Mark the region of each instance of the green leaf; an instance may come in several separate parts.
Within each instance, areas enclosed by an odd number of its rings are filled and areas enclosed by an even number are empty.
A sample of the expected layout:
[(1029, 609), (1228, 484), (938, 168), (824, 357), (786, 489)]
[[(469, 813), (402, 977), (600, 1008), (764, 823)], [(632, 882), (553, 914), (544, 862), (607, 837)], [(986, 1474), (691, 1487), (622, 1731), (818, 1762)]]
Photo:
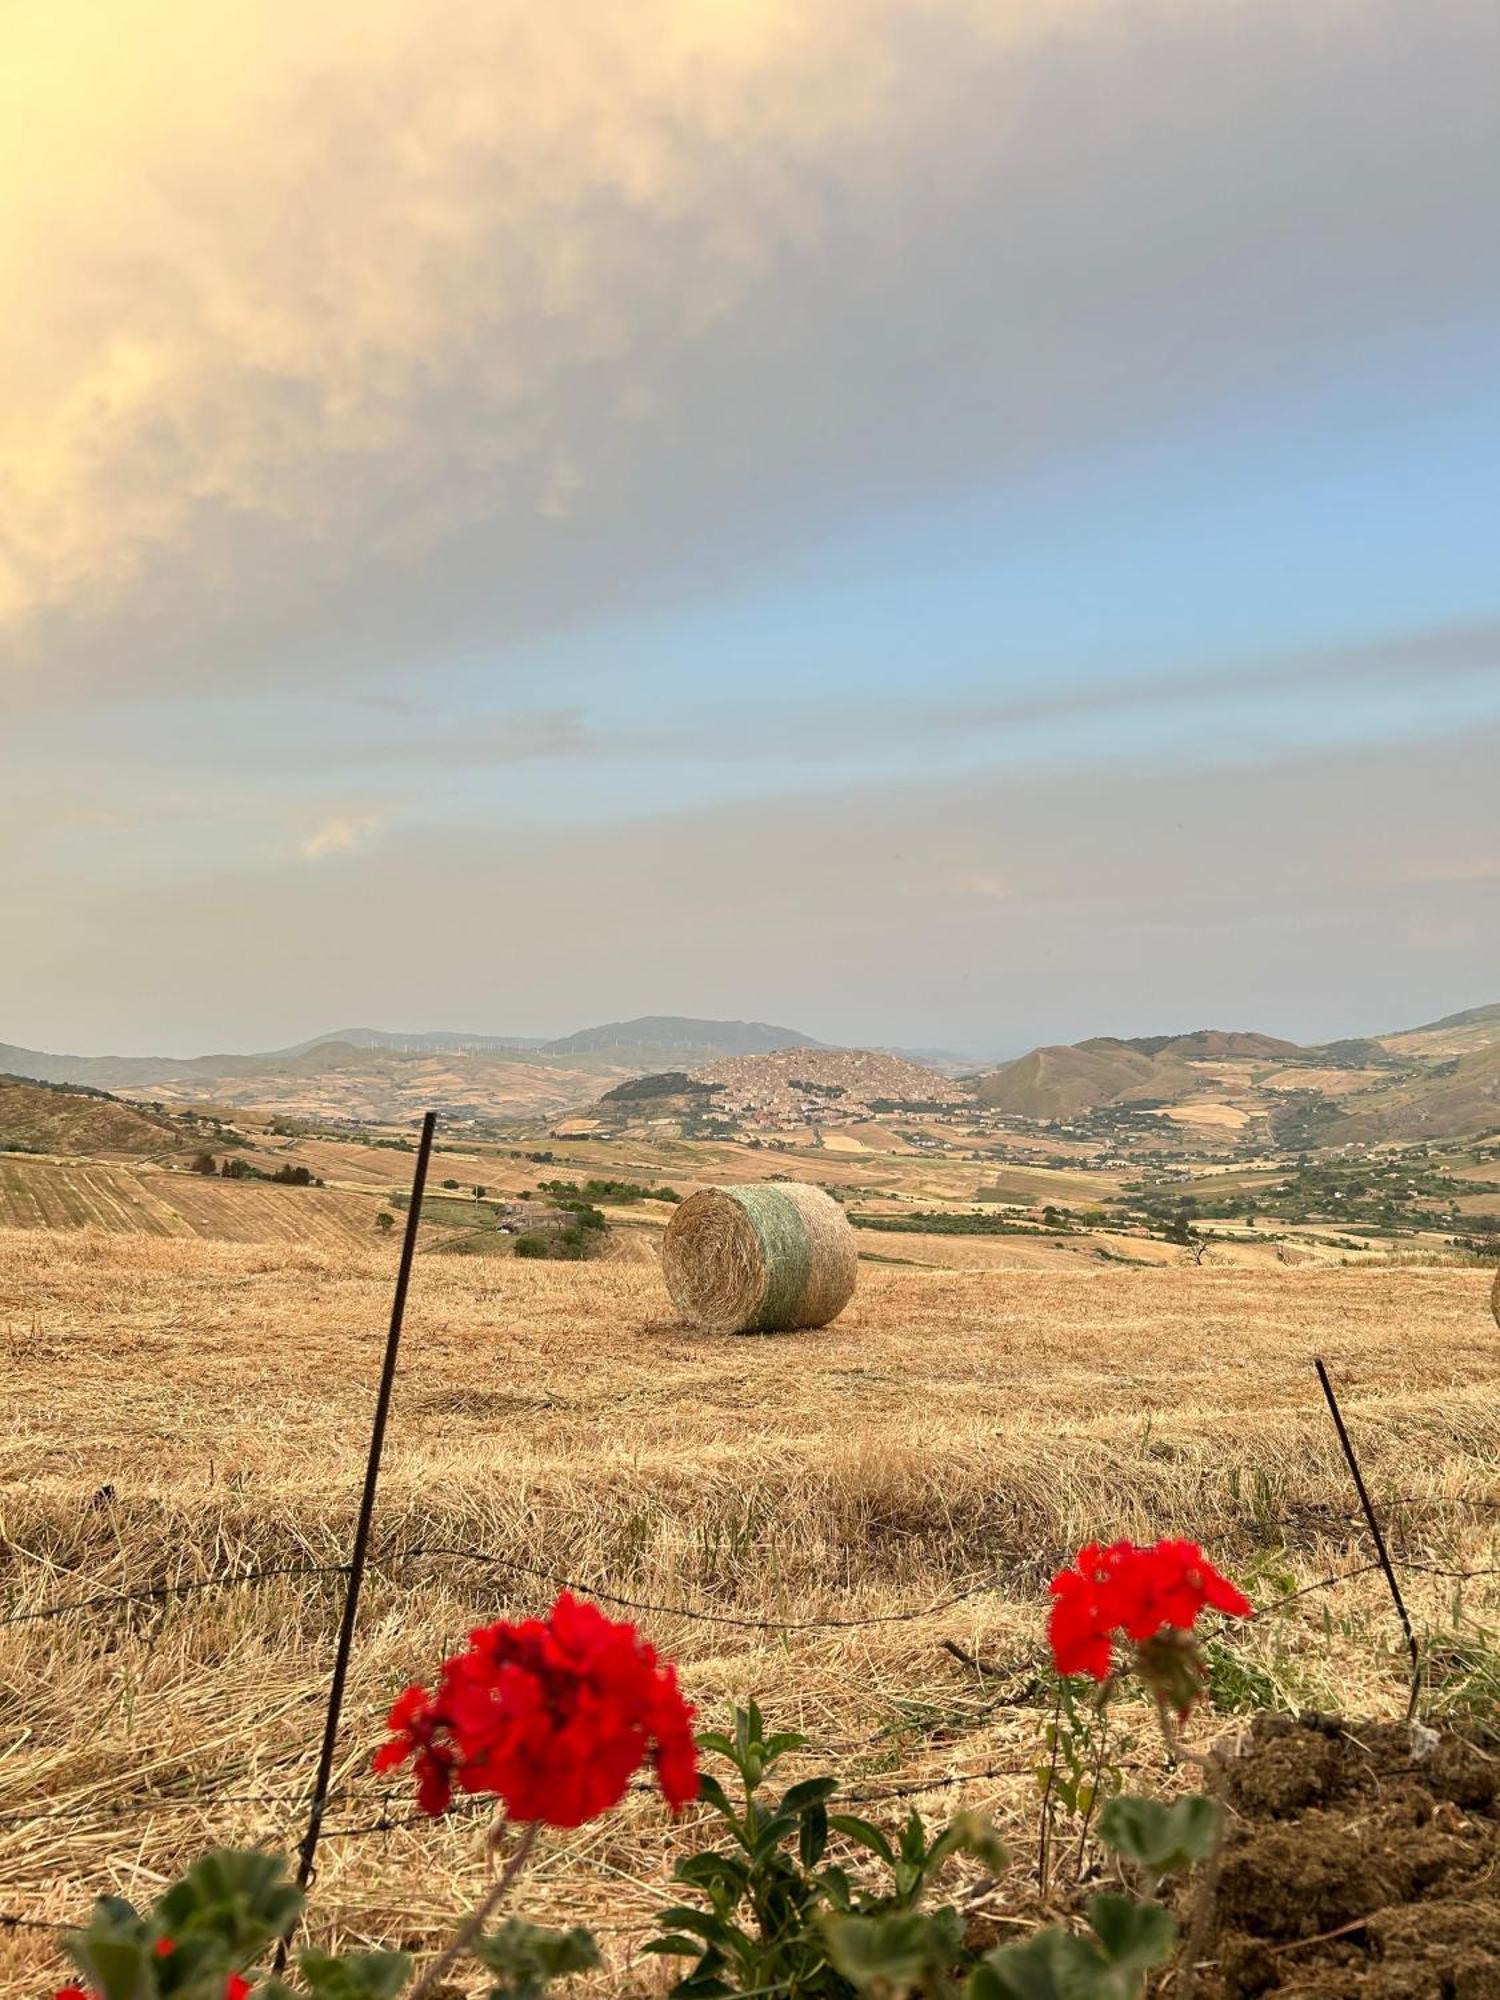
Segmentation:
[(797, 1828), (797, 1821), (792, 1815), (777, 1814), (769, 1817), (758, 1827), (750, 1848), (752, 1862), (759, 1862), (776, 1849)]
[(702, 1956), (703, 1946), (701, 1942), (681, 1935), (668, 1934), (651, 1940), (641, 1947), (643, 1955), (656, 1955), (679, 1956), (697, 1959)]
[(925, 1873), (931, 1874), (940, 1863), (953, 1853), (964, 1852), (979, 1860), (993, 1875), (1002, 1872), (1009, 1864), (1009, 1850), (986, 1815), (970, 1811), (958, 1814), (936, 1838), (928, 1853)]
[(839, 1780), (831, 1776), (805, 1780), (790, 1788), (782, 1799), (777, 1809), (778, 1814), (798, 1814), (810, 1807), (822, 1804), (838, 1790)]
[(85, 1930), (69, 1934), (64, 1941), (66, 1951), (84, 1977), (89, 1988), (106, 2000), (151, 2000), (156, 1991), (155, 1964), (152, 1949), (137, 1918), (142, 1935), (113, 1934), (91, 1923)]
[(899, 1838), (899, 1850), (903, 1860), (920, 1865), (925, 1861), (927, 1849), (924, 1823), (914, 1807), (903, 1825)]
[(736, 1898), (743, 1894), (749, 1883), (749, 1868), (738, 1857), (713, 1850), (705, 1850), (677, 1861), (673, 1872), (676, 1879), (702, 1891), (719, 1890)]
[(1210, 1856), (1219, 1833), (1220, 1811), (1212, 1800), (1197, 1793), (1167, 1803), (1124, 1793), (1106, 1802), (1097, 1822), (1099, 1838), (1127, 1860), (1156, 1874), (1179, 1872)]
[(830, 1815), (828, 1823), (831, 1830), (873, 1851), (889, 1867), (894, 1867), (896, 1858), (894, 1851), (886, 1835), (872, 1823), (856, 1815), (839, 1813)]
[(158, 1901), (153, 1914), (161, 1934), (171, 1937), (181, 1950), (191, 1939), (212, 1939), (222, 1947), (234, 1969), (250, 1963), (268, 1943), (289, 1931), (303, 1907), (304, 1896), (287, 1878), (287, 1864), (282, 1857), (257, 1849), (219, 1849), (202, 1856)]
[(307, 1949), (298, 1955), (298, 1969), (310, 1993), (320, 2000), (393, 2000), (407, 1981), (412, 1961), (405, 1952), (382, 1950), (336, 1955)]
[(1121, 1896), (1105, 1895), (1092, 1898), (1087, 1910), (1095, 1935), (1087, 1939), (1053, 1926), (1024, 1941), (988, 1953), (968, 1982), (968, 2000), (1138, 2000), (1146, 1972), (1169, 1959), (1176, 1937), (1176, 1925), (1162, 1906)]
[(696, 1971), (675, 1984), (669, 1991), (675, 2000), (730, 2000), (736, 1989), (701, 1965)]
[(1097, 1950), (1070, 1934), (1055, 1927), (1040, 1931), (1024, 1942), (1002, 1947), (986, 1955), (968, 1981), (968, 2000), (1104, 2000), (1106, 1989), (1098, 1982), (1107, 1969)]
[(475, 1957), (498, 1978), (491, 1990), (491, 2000), (539, 2000), (551, 1981), (596, 1967), (601, 1960), (593, 1934), (582, 1926), (563, 1931), (549, 1930), (518, 1917), (510, 1917), (496, 1932), (476, 1939), (472, 1948)]
[(858, 1989), (902, 1992), (921, 1985), (934, 1960), (935, 1946), (930, 1918), (913, 1910), (872, 1917), (832, 1915), (823, 1918), (821, 1928), (832, 1964)]
[(821, 1803), (816, 1803), (802, 1812), (798, 1845), (799, 1857), (804, 1867), (810, 1869), (815, 1868), (826, 1850), (829, 1834), (827, 1810)]
[(1114, 1894), (1103, 1894), (1093, 1897), (1087, 1906), (1088, 1919), (1111, 1966), (1132, 1974), (1145, 1972), (1169, 1959), (1177, 1938), (1177, 1923), (1160, 1904)]
[(710, 1805), (728, 1820), (735, 1821), (737, 1814), (720, 1781), (707, 1772), (699, 1772), (698, 1799)]
[(679, 1905), (656, 1912), (656, 1921), (674, 1930), (694, 1932), (710, 1942), (719, 1942), (732, 1928), (715, 1915), (694, 1909), (689, 1906)]
[(796, 1732), (778, 1732), (763, 1744), (764, 1761), (767, 1767), (788, 1753), (806, 1747), (809, 1739), (803, 1734)]
[(739, 1752), (736, 1744), (727, 1735), (717, 1731), (706, 1731), (698, 1733), (697, 1742), (699, 1750), (720, 1755), (732, 1762), (738, 1761)]

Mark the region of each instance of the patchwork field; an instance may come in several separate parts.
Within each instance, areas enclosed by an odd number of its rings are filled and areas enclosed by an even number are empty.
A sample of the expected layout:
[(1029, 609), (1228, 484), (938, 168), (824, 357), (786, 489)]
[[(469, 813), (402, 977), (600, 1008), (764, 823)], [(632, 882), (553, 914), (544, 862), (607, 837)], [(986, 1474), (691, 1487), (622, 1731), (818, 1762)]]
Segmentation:
[(162, 1237), (205, 1237), (237, 1242), (307, 1244), (330, 1247), (361, 1242), (370, 1235), (375, 1208), (369, 1198), (328, 1189), (275, 1187), (256, 1183), (228, 1182), (183, 1171), (115, 1166), (92, 1162), (55, 1162), (0, 1155), (0, 1228), (66, 1230), (85, 1228)]
[[(1031, 1767), (1050, 1698), (1036, 1676), (1046, 1576), (1083, 1538), (1189, 1532), (1243, 1578), (1266, 1615), (1214, 1651), (1214, 1707), (1197, 1735), (1241, 1726), (1247, 1707), (1307, 1704), (1398, 1716), (1405, 1662), (1311, 1371), (1315, 1351), (1328, 1360), (1395, 1542), (1424, 1647), (1430, 1711), (1492, 1706), (1500, 1684), (1495, 1583), (1446, 1573), (1493, 1570), (1500, 1487), (1500, 1348), (1480, 1269), (1091, 1268), (942, 1271), (866, 1265), (851, 1309), (825, 1333), (756, 1340), (704, 1337), (675, 1323), (654, 1263), (569, 1265), (428, 1256), (418, 1266), (317, 1902), (319, 1936), (425, 1945), (482, 1879), (476, 1822), (411, 1825), (407, 1790), (367, 1773), (384, 1706), (481, 1617), (542, 1608), (562, 1576), (633, 1601), (706, 1717), (750, 1694), (813, 1739), (799, 1769), (837, 1768), (876, 1820), (957, 1801), (987, 1805), (1028, 1845), (1035, 1816)], [(147, 1892), (207, 1840), (294, 1840), (312, 1772), (340, 1593), (337, 1574), (291, 1574), (37, 1620), (25, 1615), (104, 1592), (191, 1586), (240, 1571), (337, 1565), (346, 1554), (395, 1256), (394, 1245), (243, 1245), (86, 1230), (0, 1232), (0, 1338), (13, 1417), (0, 1448), (0, 1908), (39, 1925), (76, 1914), (95, 1891)], [(617, 1815), (548, 1843), (521, 1907), (598, 1924), (612, 1991), (659, 1992), (665, 1975), (636, 1951), (682, 1839), (651, 1800), (633, 1797)], [(0, 1993), (35, 1995), (58, 1969), (46, 1929), (0, 1931)], [(1158, 1768), (1142, 1727), (1139, 1783)]]

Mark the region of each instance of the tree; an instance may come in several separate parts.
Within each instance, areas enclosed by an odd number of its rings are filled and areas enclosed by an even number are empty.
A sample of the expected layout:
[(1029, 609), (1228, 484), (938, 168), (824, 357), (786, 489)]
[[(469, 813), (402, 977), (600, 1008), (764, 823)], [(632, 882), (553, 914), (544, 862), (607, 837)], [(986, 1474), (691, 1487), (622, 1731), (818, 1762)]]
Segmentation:
[(206, 1151), (200, 1151), (194, 1157), (191, 1163), (191, 1171), (204, 1176), (213, 1176), (217, 1174), (218, 1170), (217, 1162), (212, 1154)]
[(377, 1232), (382, 1235), (388, 1235), (394, 1227), (395, 1218), (389, 1211), (381, 1210), (376, 1214), (374, 1226)]
[(487, 1193), (487, 1187), (477, 1183), (474, 1187), (474, 1194), (476, 1201), (483, 1200)]

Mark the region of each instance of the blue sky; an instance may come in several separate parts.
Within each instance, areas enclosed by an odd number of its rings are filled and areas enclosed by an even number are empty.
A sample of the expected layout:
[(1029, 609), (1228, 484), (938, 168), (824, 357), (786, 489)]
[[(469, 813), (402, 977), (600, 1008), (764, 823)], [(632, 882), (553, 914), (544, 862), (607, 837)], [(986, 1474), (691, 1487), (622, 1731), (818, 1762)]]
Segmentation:
[[(1500, 821), (1484, 773), (1500, 740), (1500, 401), (1494, 14), (1478, 4), (1089, 5), (650, 6), (632, 23), (586, 4), (543, 23), (495, 0), (425, 30), (416, 8), (390, 0), (300, 33), (295, 8), (226, 8), (220, 38), (168, 7), (92, 98), (38, 23), (29, 138), (10, 163), (32, 281), (6, 340), (22, 395), (0, 438), (12, 523), (0, 540), (1, 888), (23, 949), (0, 986), (0, 1039), (89, 1050), (264, 1046), (344, 1022), (545, 1032), (638, 1010), (760, 1015), (840, 1038), (1014, 1049), (1035, 1040), (1219, 1023), (1310, 1035), (1370, 1030), (1500, 996)], [(431, 939), (430, 977), (393, 967), (391, 934)]]

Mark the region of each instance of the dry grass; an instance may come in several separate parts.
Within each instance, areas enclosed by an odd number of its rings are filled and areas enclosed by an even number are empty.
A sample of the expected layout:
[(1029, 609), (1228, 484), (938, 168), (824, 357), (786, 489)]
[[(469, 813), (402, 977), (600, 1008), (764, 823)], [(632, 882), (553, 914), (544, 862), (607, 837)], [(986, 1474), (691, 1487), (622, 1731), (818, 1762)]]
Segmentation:
[[(1030, 1823), (1029, 1761), (1043, 1718), (940, 1651), (944, 1638), (1001, 1663), (1034, 1654), (1048, 1568), (1092, 1534), (1195, 1532), (1264, 1600), (1367, 1558), (1309, 1363), (1315, 1349), (1330, 1363), (1377, 1494), (1388, 1498), (1404, 1555), (1453, 1567), (1492, 1564), (1500, 1379), (1485, 1273), (1459, 1270), (1092, 1269), (949, 1272), (863, 1266), (855, 1302), (826, 1332), (755, 1340), (688, 1333), (674, 1323), (655, 1263), (576, 1266), (425, 1257), (417, 1270), (344, 1738), (334, 1827), (378, 1821), (384, 1792), (366, 1773), (384, 1704), (480, 1617), (545, 1604), (546, 1582), (489, 1564), (388, 1555), (416, 1543), (475, 1547), (644, 1600), (780, 1621), (888, 1615), (980, 1589), (930, 1616), (844, 1631), (757, 1631), (649, 1613), (641, 1619), (707, 1713), (753, 1692), (864, 1791), (918, 1778), (969, 1778), (922, 1801), (939, 1810), (961, 1797)], [(0, 1342), (11, 1396), (0, 1478), (2, 1609), (279, 1563), (338, 1563), (347, 1548), (395, 1250), (332, 1251), (38, 1231), (0, 1234)], [(0, 1626), (0, 1906), (62, 1919), (103, 1888), (143, 1897), (206, 1840), (290, 1839), (312, 1770), (339, 1592), (332, 1577), (284, 1579), (115, 1613)], [(1377, 1580), (1366, 1576), (1264, 1619), (1242, 1638), (1230, 1676), (1275, 1699), (1399, 1713), (1402, 1663)], [(320, 1868), (317, 1924), (334, 1938), (426, 1943), (480, 1879), (473, 1821), (331, 1841)], [(551, 1841), (523, 1907), (593, 1921), (608, 1935), (612, 1986), (659, 1989), (661, 1973), (632, 1955), (679, 1840), (650, 1800), (636, 1798), (600, 1825)], [(55, 1961), (46, 1933), (0, 1935), (0, 1992), (42, 1991)], [(1454, 1584), (1410, 1575), (1419, 1623), (1453, 1640)], [(1496, 1594), (1482, 1581), (1465, 1586), (1463, 1615), (1495, 1625)], [(216, 1808), (170, 1801), (225, 1793)]]

